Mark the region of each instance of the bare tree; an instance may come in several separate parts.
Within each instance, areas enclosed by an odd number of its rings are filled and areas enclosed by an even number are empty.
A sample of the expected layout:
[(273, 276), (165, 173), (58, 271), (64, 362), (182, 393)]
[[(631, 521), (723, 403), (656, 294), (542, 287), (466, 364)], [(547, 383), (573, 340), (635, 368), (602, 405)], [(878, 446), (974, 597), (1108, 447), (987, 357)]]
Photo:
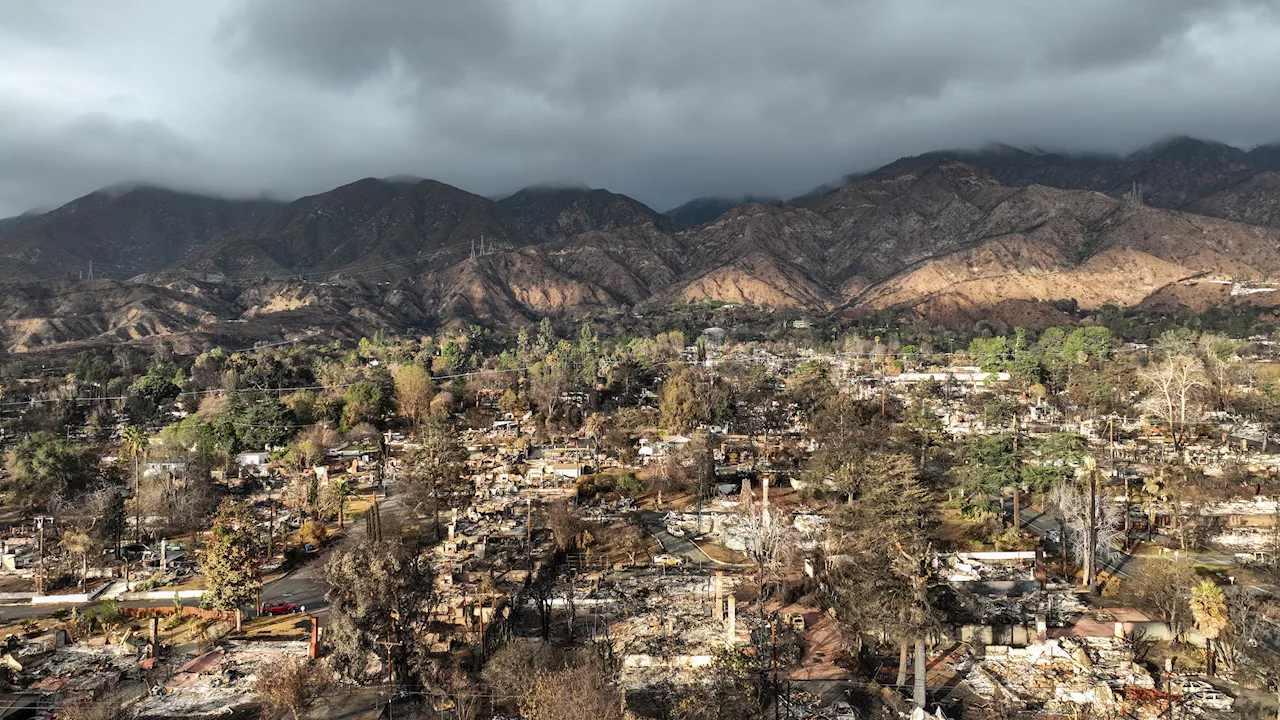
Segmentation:
[(546, 514), (546, 522), (552, 533), (557, 549), (563, 552), (571, 551), (577, 549), (580, 545), (587, 527), (580, 511), (567, 501), (560, 501), (551, 504), (548, 508)]
[(581, 660), (579, 664), (559, 672), (538, 674), (530, 693), (520, 701), (520, 716), (529, 720), (622, 720), (624, 716), (620, 690), (614, 680), (614, 673), (599, 656), (589, 655)]
[(261, 717), (265, 720), (299, 720), (306, 708), (329, 687), (329, 680), (323, 669), (302, 658), (290, 658), (271, 668), (271, 672), (260, 675), (253, 689), (261, 697)]
[(1181, 638), (1190, 628), (1190, 614), (1187, 601), (1190, 588), (1197, 582), (1197, 575), (1191, 563), (1185, 559), (1171, 561), (1153, 560), (1145, 571), (1139, 574), (1128, 588), (1134, 595), (1140, 608), (1156, 617), (1163, 619), (1175, 639)]
[(1068, 556), (1079, 562), (1084, 570), (1084, 583), (1091, 587), (1096, 577), (1096, 571), (1099, 560), (1107, 561), (1115, 558), (1116, 548), (1123, 536), (1123, 518), (1115, 503), (1109, 502), (1095, 492), (1092, 497), (1093, 507), (1091, 512), (1089, 488), (1080, 484), (1065, 482), (1054, 486), (1049, 493), (1048, 502), (1058, 516), (1063, 519), (1063, 547)]
[(539, 675), (558, 671), (564, 667), (563, 653), (553, 645), (540, 640), (525, 638), (513, 638), (500, 648), (485, 665), (482, 675), (496, 697), (509, 698), (520, 698), (530, 695)]
[(1142, 402), (1142, 406), (1146, 411), (1168, 423), (1170, 427), (1170, 436), (1176, 452), (1180, 452), (1193, 426), (1202, 416), (1202, 395), (1207, 384), (1200, 364), (1195, 358), (1177, 354), (1158, 364), (1139, 370), (1138, 376), (1148, 395)]

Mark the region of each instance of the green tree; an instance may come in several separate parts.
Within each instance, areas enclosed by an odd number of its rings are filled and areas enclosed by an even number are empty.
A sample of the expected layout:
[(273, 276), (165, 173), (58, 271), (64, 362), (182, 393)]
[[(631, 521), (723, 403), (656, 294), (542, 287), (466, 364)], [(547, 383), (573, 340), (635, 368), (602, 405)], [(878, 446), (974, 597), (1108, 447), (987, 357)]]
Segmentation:
[(1225, 596), (1221, 588), (1211, 580), (1205, 580), (1196, 585), (1192, 590), (1189, 606), (1197, 629), (1206, 640), (1206, 662), (1207, 674), (1211, 676), (1215, 674), (1215, 645), (1219, 637), (1229, 627), (1229, 614)]
[(742, 654), (721, 649), (717, 654), (711, 665), (700, 670), (696, 681), (688, 686), (679, 694), (671, 715), (674, 720), (738, 720), (759, 716), (759, 686), (753, 679), (752, 665), (758, 665)]
[(544, 357), (556, 347), (559, 339), (549, 318), (545, 317), (540, 322), (538, 329), (536, 344), (536, 349), (540, 357)]
[(933, 500), (914, 472), (914, 459), (903, 455), (899, 471), (868, 476), (860, 488), (856, 501), (833, 512), (831, 539), (834, 551), (824, 572), (825, 600), (846, 636), (859, 645), (877, 645), (886, 637), (900, 647), (900, 677), (905, 677), (906, 646), (915, 643), (917, 700), (922, 703), (924, 638), (930, 636), (938, 627), (936, 580), (932, 569), (933, 553), (929, 538), (936, 523)]
[(577, 357), (580, 369), (580, 382), (583, 387), (590, 388), (595, 386), (599, 374), (600, 356), (599, 339), (589, 323), (584, 323), (580, 331), (578, 345), (576, 349)]
[(530, 398), (546, 419), (556, 418), (563, 394), (570, 390), (579, 376), (574, 370), (573, 348), (566, 342), (562, 341), (550, 352), (546, 354), (544, 360), (536, 363), (529, 369)]
[(203, 606), (221, 610), (234, 610), (253, 603), (261, 587), (260, 568), (262, 554), (257, 531), (252, 514), (247, 507), (227, 499), (222, 503), (214, 520), (210, 540), (202, 563), (206, 578), (206, 590), (202, 600)]
[(181, 392), (181, 388), (173, 382), (174, 375), (167, 367), (158, 364), (152, 367), (148, 374), (141, 377), (132, 384), (129, 391), (132, 395), (148, 401), (157, 407), (178, 397)]
[(791, 376), (787, 381), (787, 386), (792, 396), (803, 411), (811, 411), (818, 406), (836, 390), (830, 378), (829, 366), (825, 363), (809, 360), (798, 364)]
[(32, 434), (13, 447), (6, 456), (5, 466), (9, 476), (5, 484), (7, 489), (31, 504), (40, 504), (81, 486), (93, 476), (94, 468), (84, 449), (47, 432), (41, 431)]
[(292, 411), (278, 398), (267, 396), (252, 398), (243, 394), (237, 393), (229, 396), (223, 412), (212, 421), (211, 426), (228, 452), (236, 452), (246, 449), (260, 451), (266, 448), (285, 444), (294, 434), (296, 421)]
[(685, 366), (667, 379), (662, 386), (659, 408), (664, 426), (672, 430), (689, 431), (701, 424), (711, 424), (727, 418), (731, 405), (731, 392), (725, 383), (717, 377), (712, 376), (697, 368)]
[(350, 428), (362, 423), (372, 423), (376, 424), (381, 421), (384, 399), (381, 389), (372, 382), (362, 380), (351, 385), (347, 390), (344, 396), (343, 423), (345, 427)]
[(440, 358), (442, 359), (441, 374), (450, 374), (458, 372), (465, 367), (467, 359), (467, 355), (461, 343), (454, 338), (445, 342), (441, 347), (441, 351)]
[(345, 502), (356, 493), (350, 481), (345, 477), (340, 477), (330, 482), (330, 490), (337, 505), (337, 512), (340, 530), (345, 527)]
[(413, 363), (398, 366), (393, 373), (395, 384), (395, 400), (399, 414), (416, 429), (430, 412), (430, 405), (434, 390), (433, 383), (429, 372), (420, 365)]

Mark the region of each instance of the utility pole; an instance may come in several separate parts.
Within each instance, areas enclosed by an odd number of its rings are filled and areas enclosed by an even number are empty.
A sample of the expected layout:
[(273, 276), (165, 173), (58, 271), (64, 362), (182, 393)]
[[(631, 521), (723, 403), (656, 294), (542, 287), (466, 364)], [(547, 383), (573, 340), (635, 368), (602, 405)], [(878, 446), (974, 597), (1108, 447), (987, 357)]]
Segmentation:
[(478, 623), (479, 631), (478, 638), (480, 658), (481, 664), (483, 664), (485, 657), (484, 616), (483, 618), (484, 608), (484, 598), (481, 594), (478, 599)]
[(268, 491), (269, 518), (267, 544), (267, 563), (270, 564), (274, 556), (274, 513), (275, 507), (274, 500)]
[(1013, 454), (1011, 462), (1013, 467), (1013, 510), (1012, 517), (1014, 530), (1019, 531), (1021, 526), (1020, 519), (1020, 480), (1018, 470), (1018, 435), (1017, 416), (1015, 411), (1012, 423), (1012, 432)]
[(392, 662), (392, 647), (404, 645), (401, 643), (389, 640), (385, 640), (377, 643), (386, 646), (386, 658), (388, 677), (388, 717), (390, 720), (393, 706), (392, 703), (394, 695), (395, 685), (394, 670)]
[(771, 657), (773, 689), (773, 696), (775, 708), (775, 720), (779, 720), (779, 712), (780, 706), (778, 676), (777, 657), (777, 641), (776, 626), (778, 615), (776, 610), (770, 618), (771, 646)]

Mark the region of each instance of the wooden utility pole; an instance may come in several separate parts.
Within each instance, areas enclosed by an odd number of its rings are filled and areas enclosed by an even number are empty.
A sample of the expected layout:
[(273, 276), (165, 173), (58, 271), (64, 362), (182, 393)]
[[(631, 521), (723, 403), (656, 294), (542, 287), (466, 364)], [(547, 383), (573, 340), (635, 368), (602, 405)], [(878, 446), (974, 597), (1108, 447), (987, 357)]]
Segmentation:
[(778, 671), (777, 662), (777, 642), (776, 625), (778, 617), (776, 610), (770, 619), (771, 645), (772, 680), (773, 684), (773, 697), (775, 708), (775, 720), (779, 720), (779, 710), (780, 706), (779, 699)]
[(881, 400), (881, 404), (880, 413), (883, 418), (886, 414), (886, 395), (887, 393), (885, 371), (885, 365), (887, 362), (887, 356), (882, 361), (879, 368), (880, 372)]
[(1020, 518), (1020, 480), (1018, 470), (1018, 435), (1017, 416), (1015, 411), (1013, 422), (1012, 436), (1013, 450), (1012, 462), (1013, 468), (1013, 509), (1012, 518), (1015, 531), (1019, 531), (1021, 527)]
[(392, 647), (404, 645), (401, 643), (388, 640), (384, 640), (377, 643), (386, 646), (386, 659), (388, 675), (388, 717), (390, 720), (392, 711), (395, 686), (394, 668), (392, 662)]
[(484, 598), (482, 594), (478, 599), (478, 627), (479, 631), (478, 635), (480, 658), (481, 663), (483, 664), (485, 655), (484, 620), (483, 614), (484, 608)]
[(274, 556), (274, 546), (273, 542), (274, 538), (274, 500), (268, 493), (269, 517), (267, 547), (267, 563), (270, 564)]
[(388, 682), (389, 690), (394, 690), (395, 681), (394, 666), (392, 660), (392, 647), (403, 646), (403, 643), (397, 642), (390, 640), (384, 640), (377, 643), (386, 647), (386, 658), (388, 677)]
[(526, 536), (526, 563), (527, 567), (526, 582), (526, 586), (532, 579), (533, 566), (532, 559), (532, 500), (530, 497), (527, 501)]

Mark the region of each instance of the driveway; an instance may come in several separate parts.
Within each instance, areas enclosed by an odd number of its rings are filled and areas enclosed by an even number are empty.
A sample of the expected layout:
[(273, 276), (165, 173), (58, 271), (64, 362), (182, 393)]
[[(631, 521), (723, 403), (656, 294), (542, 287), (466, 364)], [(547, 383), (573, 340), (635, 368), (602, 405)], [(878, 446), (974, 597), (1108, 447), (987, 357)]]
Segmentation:
[(650, 510), (642, 510), (638, 512), (640, 521), (647, 531), (658, 540), (663, 549), (664, 553), (681, 557), (689, 564), (713, 564), (709, 557), (691, 541), (686, 538), (673, 535), (668, 531), (663, 520), (665, 514)]

